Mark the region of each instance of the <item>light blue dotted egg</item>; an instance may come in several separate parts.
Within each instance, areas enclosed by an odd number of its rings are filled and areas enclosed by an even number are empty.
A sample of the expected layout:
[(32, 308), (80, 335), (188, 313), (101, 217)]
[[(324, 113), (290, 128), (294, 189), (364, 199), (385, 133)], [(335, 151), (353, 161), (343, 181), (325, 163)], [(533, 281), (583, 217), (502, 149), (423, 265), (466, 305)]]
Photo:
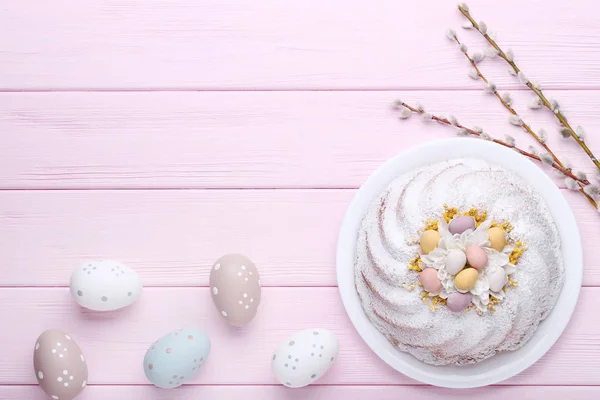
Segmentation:
[(188, 328), (174, 331), (160, 338), (148, 349), (144, 358), (144, 371), (146, 376), (151, 383), (161, 388), (169, 389), (178, 387), (189, 380), (196, 375), (200, 368), (205, 363), (210, 351), (210, 341), (207, 334), (201, 330), (192, 328)]

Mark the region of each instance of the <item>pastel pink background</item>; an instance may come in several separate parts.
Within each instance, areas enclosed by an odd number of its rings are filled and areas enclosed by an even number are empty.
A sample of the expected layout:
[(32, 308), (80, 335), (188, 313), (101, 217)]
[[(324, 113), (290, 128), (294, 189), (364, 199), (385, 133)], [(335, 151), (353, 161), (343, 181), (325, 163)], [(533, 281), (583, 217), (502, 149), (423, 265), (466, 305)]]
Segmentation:
[[(66, 329), (84, 350), (90, 369), (89, 386), (79, 399), (346, 399), (462, 399), (468, 396), (489, 399), (599, 399), (600, 393), (600, 324), (597, 319), (600, 294), (599, 215), (578, 195), (563, 190), (576, 215), (585, 245), (584, 285), (575, 315), (557, 345), (533, 367), (498, 386), (467, 391), (452, 391), (423, 386), (392, 370), (370, 352), (348, 321), (336, 290), (334, 248), (341, 218), (356, 189), (374, 169), (390, 157), (415, 144), (453, 136), (447, 128), (415, 119), (400, 123), (388, 107), (395, 98), (421, 102), (434, 112), (455, 115), (467, 125), (480, 125), (493, 135), (511, 134), (525, 147), (524, 133), (507, 123), (507, 112), (468, 77), (466, 60), (444, 36), (446, 27), (455, 27), (472, 50), (486, 47), (479, 35), (457, 28), (464, 22), (453, 2), (442, 0), (401, 1), (395, 0), (314, 1), (310, 0), (0, 0), (0, 396), (0, 400), (44, 399), (32, 369), (32, 352), (36, 337), (49, 327)], [(587, 128), (590, 148), (600, 154), (600, 31), (595, 0), (512, 0), (496, 1), (472, 0), (472, 13), (498, 32), (498, 43), (515, 51), (517, 61), (528, 76), (541, 82), (549, 95), (559, 100), (571, 121)], [(99, 315), (81, 310), (72, 302), (67, 287), (71, 272), (84, 258), (108, 258), (123, 261), (141, 272), (146, 288), (138, 304), (119, 312)], [(212, 306), (207, 287), (209, 267), (222, 253), (243, 251), (255, 261), (262, 275), (264, 299), (255, 322), (240, 331), (229, 330)], [(183, 388), (168, 392), (153, 387), (145, 379), (141, 364), (147, 345), (166, 332), (184, 326), (202, 326), (213, 339), (213, 351), (201, 374)], [(339, 336), (342, 351), (333, 369), (317, 385), (294, 391), (278, 386), (270, 370), (270, 352), (292, 331), (310, 327), (330, 328)], [(525, 105), (531, 96), (510, 74), (501, 60), (485, 60), (480, 67), (502, 90), (512, 90), (516, 108), (536, 130), (544, 126), (550, 133), (550, 144), (582, 171), (593, 172), (592, 164), (573, 143), (559, 139), (553, 119), (546, 111), (529, 111)]]

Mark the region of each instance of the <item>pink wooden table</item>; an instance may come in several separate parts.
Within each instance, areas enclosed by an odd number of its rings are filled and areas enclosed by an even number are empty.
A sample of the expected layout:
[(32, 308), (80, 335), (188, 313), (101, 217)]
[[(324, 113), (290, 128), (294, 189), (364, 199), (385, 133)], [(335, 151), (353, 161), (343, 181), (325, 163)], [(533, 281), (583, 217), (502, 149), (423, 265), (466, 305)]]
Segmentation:
[[(89, 385), (80, 400), (173, 399), (462, 399), (472, 394), (487, 399), (599, 399), (600, 393), (600, 324), (597, 319), (600, 294), (599, 216), (581, 197), (563, 190), (576, 214), (585, 245), (585, 275), (580, 301), (570, 325), (555, 347), (533, 367), (496, 387), (467, 391), (451, 391), (423, 386), (394, 371), (373, 355), (355, 332), (344, 311), (336, 287), (334, 254), (339, 224), (351, 197), (370, 172), (391, 156), (415, 144), (453, 136), (447, 128), (413, 119), (401, 124), (388, 107), (395, 98), (422, 102), (433, 110), (485, 128), (497, 137), (509, 133), (525, 143), (522, 132), (508, 125), (506, 111), (467, 76), (466, 60), (445, 38), (444, 29), (464, 22), (453, 3), (445, 0), (397, 1), (213, 0), (0, 0), (0, 363), (0, 400), (45, 399), (32, 372), (32, 347), (39, 333), (54, 326), (70, 332), (85, 352), (90, 369)], [(514, 49), (520, 66), (560, 101), (568, 117), (588, 130), (590, 148), (600, 154), (600, 36), (596, 0), (470, 1), (472, 12), (499, 33), (498, 42)], [(112, 258), (129, 264), (142, 274), (146, 288), (140, 302), (120, 312), (99, 315), (77, 309), (66, 288), (72, 271), (84, 258)], [(264, 297), (256, 320), (240, 333), (228, 328), (214, 309), (207, 288), (209, 267), (217, 257), (236, 250), (254, 258), (262, 275)], [(213, 341), (213, 352), (200, 374), (182, 389), (163, 391), (148, 384), (140, 364), (148, 344), (165, 332), (185, 326), (204, 327)], [(294, 391), (278, 386), (270, 370), (270, 353), (291, 331), (319, 326), (335, 331), (342, 347), (335, 367), (317, 385)], [(525, 105), (530, 96), (497, 59), (481, 65), (502, 90), (512, 90), (516, 107), (536, 130), (545, 126), (558, 153), (588, 173), (592, 165), (572, 142), (561, 142), (550, 115), (546, 111), (529, 112)], [(472, 49), (484, 47), (484, 41), (473, 32), (460, 32)]]

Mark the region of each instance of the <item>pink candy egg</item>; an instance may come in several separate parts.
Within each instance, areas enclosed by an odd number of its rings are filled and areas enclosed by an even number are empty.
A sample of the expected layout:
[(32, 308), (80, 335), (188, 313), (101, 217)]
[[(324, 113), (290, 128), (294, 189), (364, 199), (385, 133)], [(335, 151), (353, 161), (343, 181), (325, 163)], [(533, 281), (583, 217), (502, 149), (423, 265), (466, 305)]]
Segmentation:
[(427, 292), (434, 293), (438, 292), (441, 288), (442, 285), (440, 280), (437, 275), (437, 270), (433, 268), (425, 268), (420, 274), (420, 281)]
[(450, 233), (455, 234), (460, 234), (470, 229), (473, 230), (475, 229), (475, 221), (473, 217), (467, 216), (456, 216), (450, 223), (448, 228)]
[(447, 302), (447, 306), (450, 311), (455, 312), (460, 312), (466, 309), (471, 303), (472, 299), (472, 295), (469, 293), (453, 293), (448, 297)]
[(468, 246), (465, 251), (468, 263), (472, 267), (478, 270), (480, 270), (486, 266), (488, 262), (488, 257), (484, 250), (477, 246)]

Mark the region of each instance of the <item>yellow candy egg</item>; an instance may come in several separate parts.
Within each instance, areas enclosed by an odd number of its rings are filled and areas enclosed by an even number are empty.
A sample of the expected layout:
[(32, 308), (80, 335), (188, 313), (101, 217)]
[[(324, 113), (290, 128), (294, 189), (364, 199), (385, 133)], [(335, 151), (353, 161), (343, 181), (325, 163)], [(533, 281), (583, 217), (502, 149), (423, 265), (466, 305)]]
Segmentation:
[(505, 236), (505, 232), (502, 228), (498, 227), (493, 227), (488, 230), (488, 236), (491, 244), (491, 248), (492, 248), (500, 252), (504, 249), (506, 242)]
[(434, 230), (425, 230), (420, 239), (420, 245), (421, 249), (424, 254), (428, 254), (436, 248), (441, 237), (439, 233)]
[(466, 268), (461, 271), (456, 275), (454, 280), (455, 286), (457, 290), (464, 293), (467, 292), (473, 288), (478, 278), (478, 271), (473, 268)]

